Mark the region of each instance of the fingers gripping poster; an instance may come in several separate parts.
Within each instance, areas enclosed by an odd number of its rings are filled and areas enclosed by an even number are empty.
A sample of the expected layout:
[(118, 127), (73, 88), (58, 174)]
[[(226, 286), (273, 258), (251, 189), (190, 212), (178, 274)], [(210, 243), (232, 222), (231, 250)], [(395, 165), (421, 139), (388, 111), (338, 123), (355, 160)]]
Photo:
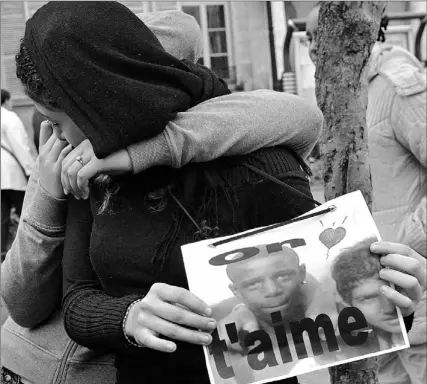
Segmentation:
[(182, 252), (190, 290), (211, 306), (219, 327), (213, 332), (213, 343), (204, 350), (211, 384), (238, 384), (270, 382), (353, 361), (410, 347), (400, 311), (380, 293), (380, 287), (386, 283), (379, 278), (380, 263), (379, 256), (369, 252), (370, 243), (380, 240), (378, 230), (360, 191), (334, 199), (306, 214), (325, 211), (329, 206), (332, 210), (304, 220), (213, 246), (217, 242), (228, 238), (211, 239), (183, 246)]

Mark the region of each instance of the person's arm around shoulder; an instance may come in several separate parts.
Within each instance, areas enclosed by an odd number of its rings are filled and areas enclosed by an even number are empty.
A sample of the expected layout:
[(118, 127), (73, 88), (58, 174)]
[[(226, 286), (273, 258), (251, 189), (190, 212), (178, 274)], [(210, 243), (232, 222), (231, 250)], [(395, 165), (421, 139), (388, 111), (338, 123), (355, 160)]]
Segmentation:
[(15, 322), (24, 327), (34, 327), (48, 318), (60, 305), (62, 295), (62, 274), (61, 265), (67, 204), (63, 196), (62, 186), (60, 182), (60, 165), (62, 160), (72, 148), (54, 137), (46, 126), (42, 130), (40, 156), (37, 161), (36, 166), (29, 180), (24, 200), (22, 213), (15, 240), (1, 267), (1, 279), (2, 297), (11, 317)]
[[(129, 172), (138, 173), (154, 166), (169, 166), (179, 168), (191, 162), (207, 162), (222, 156), (244, 155), (262, 148), (280, 145), (290, 148), (304, 158), (308, 156), (315, 145), (321, 133), (323, 118), (321, 111), (315, 106), (295, 95), (268, 90), (258, 90), (227, 95), (209, 100), (178, 114), (176, 118), (168, 123), (164, 132), (150, 139), (130, 145), (127, 149), (120, 150), (101, 160), (96, 157), (90, 142), (86, 140), (74, 149), (64, 161), (62, 172), (62, 183), (65, 189), (77, 197), (87, 198), (89, 194), (88, 181), (101, 173), (113, 175)], [(75, 158), (81, 157), (84, 165), (80, 168), (75, 167)]]
[(230, 156), (247, 154), (261, 148), (282, 145), (292, 149), (304, 158), (308, 156), (319, 138), (324, 120), (321, 111), (316, 107), (300, 97), (286, 93), (269, 90), (258, 90), (250, 92), (235, 93), (208, 100), (184, 112), (180, 112), (175, 119), (169, 122), (164, 132), (150, 140), (129, 146), (128, 150), (132, 163), (134, 173), (140, 172), (154, 165), (169, 165), (179, 168), (191, 162), (207, 162), (222, 156)]

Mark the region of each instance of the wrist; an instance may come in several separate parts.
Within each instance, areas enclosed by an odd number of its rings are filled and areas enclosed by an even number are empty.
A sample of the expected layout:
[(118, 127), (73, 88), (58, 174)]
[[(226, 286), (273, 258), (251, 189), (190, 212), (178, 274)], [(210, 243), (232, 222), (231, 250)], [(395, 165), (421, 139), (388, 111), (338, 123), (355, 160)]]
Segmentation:
[(155, 166), (172, 166), (173, 164), (171, 152), (166, 139), (165, 135), (162, 133), (152, 138), (135, 144), (130, 145), (127, 149), (132, 165), (133, 172), (136, 174)]
[(134, 301), (129, 305), (127, 309), (122, 323), (123, 333), (126, 340), (130, 345), (136, 347), (140, 348), (144, 346), (139, 344), (135, 341), (133, 332), (135, 319), (137, 315), (136, 309), (138, 304), (143, 298), (139, 298)]
[(102, 171), (108, 174), (113, 175), (128, 173), (133, 171), (133, 167), (129, 153), (126, 149), (122, 149), (106, 157), (103, 161)]
[(66, 199), (66, 196), (63, 189), (61, 182), (57, 183), (59, 184), (54, 186), (50, 184), (52, 183), (46, 183), (40, 178), (38, 182), (40, 189), (47, 195), (52, 199), (61, 201)]
[(39, 231), (48, 236), (57, 235), (59, 233), (63, 233), (66, 219), (67, 203), (67, 198), (58, 198), (52, 195), (42, 187), (40, 180), (30, 180), (29, 188), (34, 189), (33, 197), (27, 208), (23, 213), (26, 221), (27, 221)]

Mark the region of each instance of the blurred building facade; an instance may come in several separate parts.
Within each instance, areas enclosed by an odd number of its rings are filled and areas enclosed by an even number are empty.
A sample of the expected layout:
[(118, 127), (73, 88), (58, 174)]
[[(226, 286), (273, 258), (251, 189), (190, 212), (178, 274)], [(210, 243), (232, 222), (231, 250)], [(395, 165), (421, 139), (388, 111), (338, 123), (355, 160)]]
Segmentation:
[[(273, 88), (283, 72), (283, 47), (288, 19), (305, 18), (316, 2), (288, 1), (284, 2), (246, 1), (136, 1), (120, 1), (136, 13), (175, 9), (179, 9), (194, 16), (201, 26), (204, 42), (203, 64), (211, 68), (221, 77), (227, 80), (233, 90), (250, 90), (264, 88)], [(25, 29), (25, 21), (40, 7), (47, 2), (33, 1), (1, 1), (1, 85), (12, 93), (16, 112), (20, 115), (26, 126), (31, 127), (32, 103), (24, 94), (21, 86), (15, 75), (15, 67), (14, 58)], [(425, 2), (396, 1), (388, 3), (388, 12), (404, 12), (425, 10)], [(405, 22), (416, 31), (417, 23)]]

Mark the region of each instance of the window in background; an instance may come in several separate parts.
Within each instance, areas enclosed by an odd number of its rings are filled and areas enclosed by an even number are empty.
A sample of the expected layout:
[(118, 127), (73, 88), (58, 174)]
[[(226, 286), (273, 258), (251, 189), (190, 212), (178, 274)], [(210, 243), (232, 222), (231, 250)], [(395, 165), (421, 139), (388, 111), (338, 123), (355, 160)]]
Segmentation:
[(25, 22), (29, 16), (29, 12), (28, 2), (18, 1), (6, 1), (1, 3), (1, 86), (6, 89), (11, 93), (13, 101), (22, 100), (28, 100), (24, 93), (22, 85), (16, 76), (16, 71), (15, 56), (19, 50), (20, 39), (24, 36), (25, 28)]
[[(174, 9), (180, 9), (194, 17), (201, 27), (203, 34), (204, 51), (200, 63), (210, 68), (220, 77), (232, 84), (236, 83), (235, 65), (234, 67), (231, 45), (231, 35), (229, 15), (229, 6), (226, 2), (204, 3), (169, 1), (119, 1), (136, 13), (151, 11), (160, 11)], [(28, 97), (24, 94), (22, 86), (16, 76), (15, 56), (18, 50), (20, 40), (24, 34), (26, 20), (33, 15), (35, 11), (48, 1), (1, 1), (1, 85), (10, 91), (14, 100), (24, 103), (29, 103)]]
[(223, 3), (211, 4), (181, 3), (181, 10), (195, 18), (199, 24), (203, 32), (204, 50), (203, 55), (199, 62), (204, 65), (210, 68), (220, 77), (231, 83), (235, 83), (236, 79), (231, 50), (229, 18), (227, 4)]

